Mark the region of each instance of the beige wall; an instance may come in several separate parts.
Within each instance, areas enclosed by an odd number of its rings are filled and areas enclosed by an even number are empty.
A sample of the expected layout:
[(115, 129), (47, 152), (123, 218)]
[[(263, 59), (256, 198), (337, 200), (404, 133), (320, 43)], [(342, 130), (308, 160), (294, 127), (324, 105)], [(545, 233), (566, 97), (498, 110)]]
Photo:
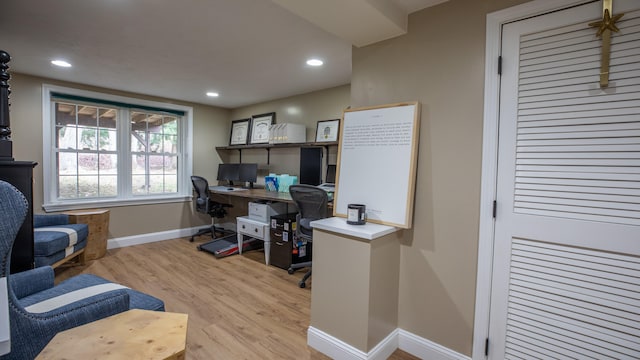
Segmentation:
[[(34, 212), (43, 212), (42, 159), (42, 84), (50, 84), (130, 97), (176, 104), (193, 107), (193, 174), (200, 175), (215, 183), (218, 162), (238, 161), (238, 151), (216, 151), (215, 147), (228, 145), (231, 120), (268, 112), (276, 112), (276, 123), (291, 122), (307, 124), (307, 138), (310, 142), (315, 136), (316, 121), (339, 118), (350, 102), (350, 89), (348, 85), (254, 105), (234, 110), (159, 98), (20, 74), (12, 73), (11, 84), (11, 122), (14, 156), (15, 160), (31, 160), (39, 163), (34, 172)], [(207, 216), (194, 212), (191, 201), (167, 204), (111, 207), (109, 238), (114, 238), (186, 228), (208, 224), (211, 220)], [(297, 174), (299, 165), (299, 150), (294, 148), (272, 150), (270, 167), (266, 167), (267, 157), (266, 150), (244, 150), (242, 162), (259, 162), (263, 174), (270, 172)], [(246, 204), (235, 204), (240, 215), (246, 214)], [(337, 147), (331, 147), (330, 160), (335, 163)]]
[[(344, 85), (328, 89), (253, 105), (232, 110), (231, 115), (232, 119), (249, 118), (254, 115), (272, 112), (276, 112), (276, 123), (291, 123), (306, 124), (306, 141), (314, 141), (317, 121), (341, 118), (343, 110), (350, 105), (350, 85)], [(271, 150), (270, 159), (270, 165), (266, 168), (267, 152), (263, 149), (242, 150), (242, 162), (256, 162), (261, 164), (261, 176), (265, 175), (269, 172), (283, 174), (298, 175), (299, 163), (299, 148), (280, 148)], [(336, 164), (337, 152), (337, 146), (330, 147), (329, 159), (330, 163)], [(228, 161), (238, 162), (238, 151), (231, 151), (227, 155), (221, 154)]]
[[(194, 141), (193, 172), (209, 178), (215, 178), (219, 159), (214, 147), (228, 144), (230, 110), (133, 94), (41, 78), (13, 73), (10, 83), (12, 92), (10, 110), (14, 159), (35, 161), (39, 164), (34, 170), (34, 212), (42, 212), (43, 196), (43, 182), (42, 115), (42, 84), (44, 83), (150, 100), (172, 103), (193, 107), (193, 127)], [(191, 201), (169, 204), (116, 207), (111, 208), (109, 234), (109, 238), (128, 236), (192, 227), (211, 222), (209, 218), (193, 212)]]
[[(306, 141), (314, 141), (317, 121), (340, 118), (344, 109), (349, 106), (350, 98), (350, 85), (345, 85), (332, 88), (252, 105), (231, 110), (229, 123), (233, 120), (249, 118), (253, 115), (276, 112), (276, 123), (294, 123), (306, 125)], [(272, 148), (269, 153), (264, 149), (242, 149), (242, 162), (249, 163), (258, 163), (258, 186), (264, 186), (263, 177), (270, 173), (299, 175), (300, 150), (298, 147)], [(233, 207), (228, 209), (228, 217), (226, 221), (235, 217), (247, 215), (247, 203), (245, 199), (220, 195), (216, 195), (215, 201), (231, 203)], [(237, 150), (222, 150), (217, 153), (224, 162), (239, 162), (241, 153)], [(335, 164), (337, 160), (337, 146), (329, 146), (329, 162)], [(227, 145), (229, 140), (228, 129), (227, 136), (222, 145)]]
[[(194, 104), (194, 172), (213, 179), (220, 155), (225, 161), (237, 161), (237, 152), (216, 153), (214, 147), (228, 144), (229, 121), (275, 110), (278, 123), (293, 122), (307, 124), (307, 140), (313, 140), (316, 121), (341, 117), (343, 108), (418, 100), (422, 105), (420, 139), (413, 229), (405, 231), (400, 253), (400, 278), (398, 327), (466, 355), (471, 355), (478, 238), (483, 109), (485, 22), (487, 13), (526, 2), (522, 0), (451, 0), (437, 6), (412, 14), (407, 35), (362, 48), (354, 48), (352, 84), (341, 87), (269, 102), (230, 111)], [(41, 82), (59, 83), (16, 74), (12, 82), (12, 127), (14, 131), (14, 152), (16, 159), (42, 162), (41, 103)], [(112, 208), (111, 236), (123, 236), (190, 226), (193, 222), (189, 204)], [(297, 148), (272, 150), (270, 172), (295, 174), (298, 164)], [(266, 150), (244, 150), (243, 161), (266, 163)], [(42, 171), (40, 166), (36, 167), (35, 208), (39, 209), (42, 202)], [(366, 264), (355, 261), (354, 269)]]
[(351, 95), (353, 107), (417, 100), (422, 104), (420, 138), (413, 229), (405, 232), (400, 262), (399, 318), (398, 327), (466, 355), (471, 355), (475, 296), (478, 237), (483, 110), (485, 22), (487, 13), (526, 1), (500, 0), (451, 0), (440, 5), (410, 15), (408, 34), (400, 37), (362, 48), (353, 48)]
[(350, 98), (350, 84), (294, 96), (261, 103), (235, 109), (231, 110), (231, 117), (235, 119), (248, 118), (254, 115), (271, 112), (276, 112), (276, 123), (292, 123), (305, 124), (307, 127), (307, 141), (313, 141), (315, 137), (316, 123), (319, 120), (325, 120), (341, 118), (343, 110), (349, 106)]

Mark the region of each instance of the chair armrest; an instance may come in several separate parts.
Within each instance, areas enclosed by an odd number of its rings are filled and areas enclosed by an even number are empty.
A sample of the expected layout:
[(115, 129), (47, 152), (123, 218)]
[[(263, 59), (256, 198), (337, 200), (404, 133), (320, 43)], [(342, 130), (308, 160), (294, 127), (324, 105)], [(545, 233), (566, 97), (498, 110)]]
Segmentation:
[[(40, 313), (35, 313), (27, 312), (30, 317), (34, 317), (42, 319), (49, 319), (63, 317), (76, 317), (83, 323), (94, 321), (118, 313), (129, 310), (130, 299), (127, 289), (118, 289), (78, 300), (46, 312)], [(75, 326), (81, 325), (77, 323)]]
[(26, 330), (33, 334), (33, 336), (19, 336), (14, 339), (12, 335), (12, 348), (19, 349), (16, 355), (20, 358), (35, 358), (38, 354), (57, 333), (129, 310), (129, 296), (125, 290), (117, 290), (106, 294), (93, 297), (44, 313), (30, 313), (18, 308), (16, 316), (12, 316), (12, 321), (19, 323), (23, 322)]
[(47, 226), (65, 225), (69, 224), (69, 216), (65, 214), (34, 214), (34, 226), (35, 228)]
[(19, 299), (30, 295), (50, 288), (54, 286), (54, 271), (52, 267), (46, 266), (37, 268), (18, 273), (12, 274), (8, 277), (10, 285), (17, 299)]

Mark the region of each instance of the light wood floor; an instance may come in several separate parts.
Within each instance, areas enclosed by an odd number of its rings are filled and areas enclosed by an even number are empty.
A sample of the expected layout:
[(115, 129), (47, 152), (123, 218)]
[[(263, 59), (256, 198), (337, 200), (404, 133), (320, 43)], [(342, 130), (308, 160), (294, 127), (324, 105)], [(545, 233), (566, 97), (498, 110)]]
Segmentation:
[[(196, 246), (209, 239), (205, 236), (191, 243), (186, 239), (177, 239), (111, 250), (103, 258), (89, 262), (84, 266), (65, 267), (56, 270), (56, 283), (79, 273), (91, 273), (163, 299), (167, 311), (189, 314), (187, 341), (187, 360), (235, 359), (329, 359), (306, 345), (306, 332), (310, 322), (310, 300), (312, 281), (307, 283), (307, 288), (301, 290), (296, 284), (305, 271), (289, 275), (286, 270), (264, 265), (264, 253), (260, 250), (218, 259), (205, 252), (198, 251)], [(398, 350), (389, 358), (393, 360), (411, 360), (417, 358), (405, 352)]]

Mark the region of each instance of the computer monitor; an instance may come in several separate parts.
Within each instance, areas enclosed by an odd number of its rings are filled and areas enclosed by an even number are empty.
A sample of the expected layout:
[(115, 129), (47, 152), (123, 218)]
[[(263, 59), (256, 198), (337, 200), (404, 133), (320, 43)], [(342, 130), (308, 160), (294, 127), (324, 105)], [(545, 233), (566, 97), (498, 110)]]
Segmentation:
[(325, 182), (328, 183), (335, 183), (337, 165), (327, 165), (326, 179)]
[(249, 188), (253, 188), (253, 183), (257, 182), (257, 175), (258, 163), (240, 163), (239, 166), (239, 182), (249, 182)]
[(239, 164), (235, 163), (229, 163), (225, 164), (219, 164), (218, 168), (217, 181), (228, 181), (229, 185), (233, 185), (233, 181), (239, 181), (240, 179)]
[(322, 182), (322, 169), (323, 165), (322, 160), (323, 152), (323, 148), (319, 147), (302, 147), (300, 150), (300, 164), (299, 183), (317, 186)]

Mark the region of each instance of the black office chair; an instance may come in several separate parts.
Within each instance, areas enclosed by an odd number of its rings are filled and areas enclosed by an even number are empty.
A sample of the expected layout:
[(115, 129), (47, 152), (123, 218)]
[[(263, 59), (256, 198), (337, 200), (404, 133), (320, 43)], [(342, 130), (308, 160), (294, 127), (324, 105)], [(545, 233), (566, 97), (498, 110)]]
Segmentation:
[(212, 223), (210, 227), (199, 230), (198, 232), (191, 237), (190, 241), (193, 242), (195, 237), (205, 234), (210, 233), (213, 239), (215, 239), (215, 234), (217, 233), (225, 235), (227, 231), (221, 228), (215, 226), (215, 218), (222, 218), (227, 214), (226, 207), (232, 207), (232, 204), (220, 203), (210, 199), (209, 185), (207, 180), (205, 178), (198, 176), (191, 176), (191, 180), (195, 191), (197, 195), (195, 206), (196, 211), (202, 213), (210, 215), (212, 219)]
[[(306, 240), (308, 244), (312, 244), (312, 229), (309, 222), (328, 217), (328, 196), (326, 191), (315, 186), (299, 184), (301, 185), (290, 185), (289, 191), (293, 201), (298, 209), (298, 213), (296, 217), (297, 224), (295, 233), (298, 239)], [(308, 267), (312, 267), (312, 261), (291, 264), (288, 270), (288, 274), (293, 274), (296, 269)], [(299, 282), (299, 288), (306, 288), (306, 281), (311, 275), (311, 270), (310, 268)]]

